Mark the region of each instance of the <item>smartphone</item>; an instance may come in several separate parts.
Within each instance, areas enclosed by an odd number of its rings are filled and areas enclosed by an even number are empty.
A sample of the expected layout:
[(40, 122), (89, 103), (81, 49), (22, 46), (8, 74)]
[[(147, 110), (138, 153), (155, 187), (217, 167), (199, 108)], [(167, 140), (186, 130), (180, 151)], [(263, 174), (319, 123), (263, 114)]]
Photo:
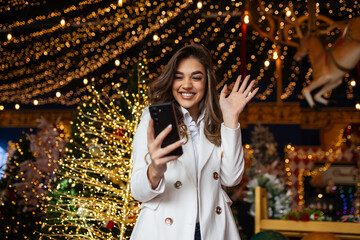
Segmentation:
[[(155, 136), (157, 136), (162, 131), (169, 125), (172, 124), (172, 129), (170, 133), (166, 137), (162, 143), (161, 147), (163, 148), (181, 139), (180, 138), (177, 121), (175, 113), (174, 104), (171, 102), (166, 102), (164, 103), (154, 104), (149, 106), (150, 114), (154, 122), (154, 126)], [(181, 146), (166, 155), (168, 156), (181, 155), (184, 153)]]

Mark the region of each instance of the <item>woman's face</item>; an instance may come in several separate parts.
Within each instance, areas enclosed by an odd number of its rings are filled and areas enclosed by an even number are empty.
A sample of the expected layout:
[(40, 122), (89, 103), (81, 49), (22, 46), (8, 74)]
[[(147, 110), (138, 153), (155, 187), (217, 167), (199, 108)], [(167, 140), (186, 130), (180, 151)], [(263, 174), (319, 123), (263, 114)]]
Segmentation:
[(183, 107), (188, 110), (193, 119), (196, 120), (199, 114), (199, 104), (203, 98), (205, 94), (206, 75), (204, 66), (195, 58), (188, 58), (180, 60), (178, 64), (177, 70), (176, 70), (172, 87), (172, 93), (177, 102)]

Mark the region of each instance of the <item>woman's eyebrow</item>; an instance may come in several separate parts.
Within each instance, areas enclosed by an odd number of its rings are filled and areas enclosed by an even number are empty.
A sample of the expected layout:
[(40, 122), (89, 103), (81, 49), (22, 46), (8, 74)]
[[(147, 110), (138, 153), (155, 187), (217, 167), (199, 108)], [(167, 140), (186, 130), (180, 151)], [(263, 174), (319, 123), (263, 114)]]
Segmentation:
[[(195, 71), (190, 74), (192, 75), (200, 74), (204, 75), (204, 73), (202, 71), (198, 70), (199, 71)], [(184, 73), (179, 71), (175, 71), (175, 75), (178, 75), (176, 74), (180, 75), (184, 75)]]
[(195, 71), (191, 73), (193, 74), (191, 75), (202, 74), (203, 76), (203, 72), (201, 71)]

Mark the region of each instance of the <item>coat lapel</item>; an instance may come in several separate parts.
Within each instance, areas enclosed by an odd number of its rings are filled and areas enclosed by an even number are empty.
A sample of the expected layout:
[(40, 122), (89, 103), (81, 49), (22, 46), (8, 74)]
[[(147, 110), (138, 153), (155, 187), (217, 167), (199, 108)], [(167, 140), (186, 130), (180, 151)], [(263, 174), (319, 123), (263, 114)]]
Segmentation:
[(195, 157), (194, 155), (193, 144), (190, 136), (189, 139), (187, 143), (182, 146), (183, 148), (183, 154), (178, 160), (182, 162), (183, 166), (186, 170), (187, 173), (189, 177), (192, 181), (195, 187), (196, 185), (196, 178)]
[(213, 151), (215, 145), (208, 140), (205, 135), (203, 130), (204, 128), (204, 121), (201, 121), (200, 126), (200, 141), (199, 158), (199, 162), (198, 175), (200, 176), (201, 171), (204, 166), (209, 159)]

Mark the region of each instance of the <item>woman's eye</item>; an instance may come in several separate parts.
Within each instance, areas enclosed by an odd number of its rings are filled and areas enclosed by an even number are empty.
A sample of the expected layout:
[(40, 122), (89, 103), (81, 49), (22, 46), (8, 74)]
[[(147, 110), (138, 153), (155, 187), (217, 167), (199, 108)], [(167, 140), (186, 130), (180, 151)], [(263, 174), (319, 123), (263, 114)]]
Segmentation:
[(193, 77), (194, 80), (201, 80), (203, 78), (201, 77)]

